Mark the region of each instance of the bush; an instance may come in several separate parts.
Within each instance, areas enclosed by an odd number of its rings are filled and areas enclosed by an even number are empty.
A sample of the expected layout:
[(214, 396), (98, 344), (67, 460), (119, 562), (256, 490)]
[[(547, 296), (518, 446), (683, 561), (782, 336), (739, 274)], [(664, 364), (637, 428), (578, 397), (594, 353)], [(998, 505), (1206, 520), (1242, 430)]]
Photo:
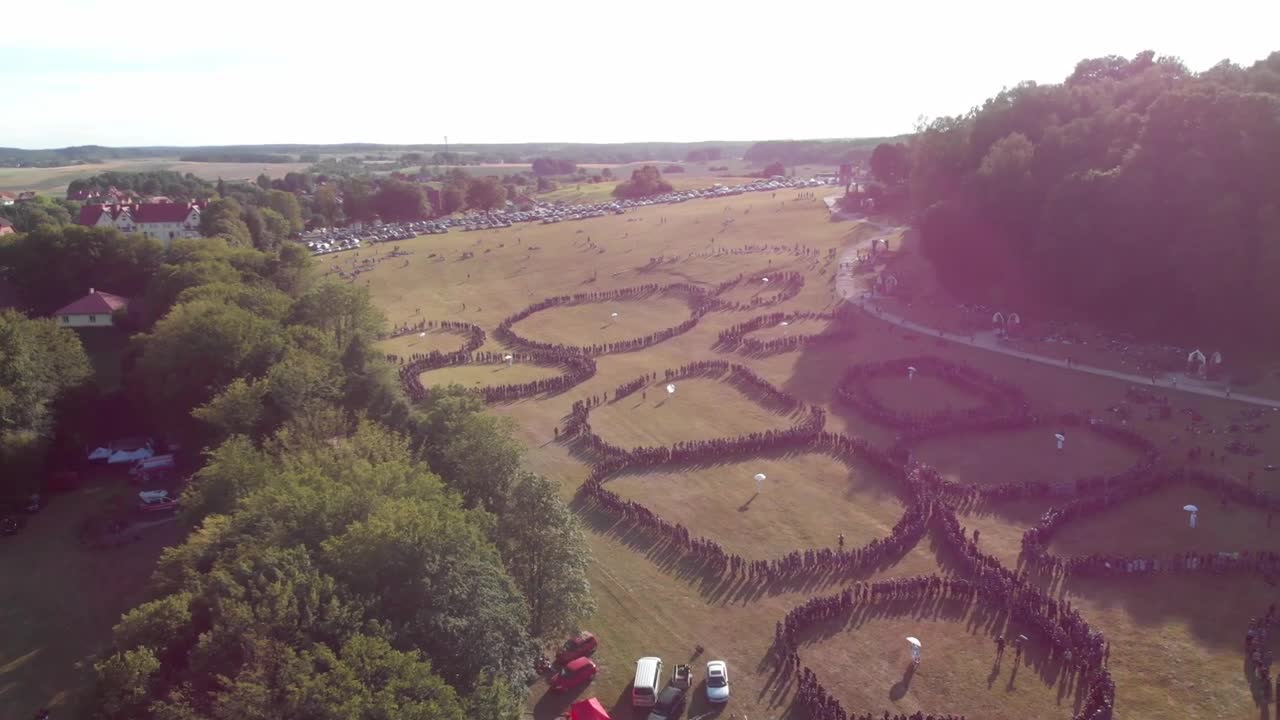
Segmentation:
[(663, 172), (672, 173), (682, 173), (686, 171), (683, 166), (676, 164), (672, 164), (665, 166), (662, 170)]
[(662, 194), (672, 191), (673, 187), (662, 179), (661, 174), (657, 167), (650, 165), (645, 165), (633, 171), (631, 179), (618, 184), (613, 191), (613, 196), (621, 198), (639, 198)]

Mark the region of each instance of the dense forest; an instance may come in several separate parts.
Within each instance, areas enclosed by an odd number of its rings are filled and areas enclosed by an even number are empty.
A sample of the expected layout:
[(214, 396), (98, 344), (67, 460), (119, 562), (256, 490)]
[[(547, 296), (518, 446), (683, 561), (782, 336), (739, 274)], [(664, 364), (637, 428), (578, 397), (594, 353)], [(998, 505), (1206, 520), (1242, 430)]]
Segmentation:
[(182, 495), (181, 516), (191, 529), (185, 542), (164, 552), (151, 580), (147, 600), (121, 618), (97, 667), (96, 716), (103, 719), (292, 717), (516, 720), (539, 645), (572, 629), (591, 609), (583, 534), (554, 482), (525, 472), (510, 422), (489, 414), (474, 392), (454, 386), (413, 405), (405, 399), (397, 374), (374, 345), (385, 325), (364, 288), (316, 279), (307, 251), (295, 243), (255, 248), (221, 231), (238, 231), (236, 200), (228, 198), (215, 214), (215, 237), (160, 243), (111, 229), (43, 226), (35, 233), (0, 238), (0, 273), (19, 279), (18, 298), (40, 307), (83, 292), (87, 282), (141, 299), (147, 311), (126, 323), (134, 333), (122, 363), (123, 378), (118, 389), (83, 387), (89, 368), (73, 331), (11, 312), (0, 315), (0, 451), (24, 455), (27, 465), (6, 464), (0, 497), (31, 491), (24, 482), (41, 477), (39, 447), (50, 448), (50, 463), (74, 462), (90, 443), (134, 433), (158, 436), (181, 447), (182, 462), (197, 469)]
[(922, 234), (923, 250), (934, 260), (944, 282), (964, 297), (984, 302), (1043, 301), (1075, 311), (1098, 322), (1180, 342), (1243, 348), (1277, 344), (1269, 323), (1280, 314), (1280, 62), (1280, 52), (1245, 69), (1225, 61), (1202, 73), (1191, 73), (1177, 58), (1157, 57), (1149, 50), (1129, 59), (1114, 56), (1083, 60), (1062, 84), (1025, 83), (1003, 91), (966, 115), (936, 119), (911, 140), (907, 172), (898, 173), (897, 162), (883, 164), (902, 177)]
[(765, 141), (752, 144), (743, 155), (743, 159), (754, 164), (762, 165), (778, 161), (788, 167), (805, 164), (812, 165), (838, 165), (845, 162), (865, 162), (878, 144), (893, 139), (875, 138), (862, 139), (836, 140), (801, 140)]

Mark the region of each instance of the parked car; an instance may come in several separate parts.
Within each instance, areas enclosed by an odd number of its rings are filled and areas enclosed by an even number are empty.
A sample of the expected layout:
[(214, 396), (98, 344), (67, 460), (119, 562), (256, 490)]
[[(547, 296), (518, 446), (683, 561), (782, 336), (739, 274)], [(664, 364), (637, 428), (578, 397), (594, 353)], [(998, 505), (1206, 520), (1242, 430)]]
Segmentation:
[(155, 490), (153, 491), (142, 491), (138, 493), (139, 501), (139, 510), (145, 513), (156, 513), (174, 510), (177, 508), (177, 502), (175, 498), (170, 497), (166, 490)]
[(677, 664), (674, 668), (671, 679), (671, 684), (684, 690), (688, 690), (693, 684), (693, 671), (691, 666), (687, 664)]
[(567, 639), (555, 657), (555, 663), (563, 665), (576, 658), (591, 655), (598, 648), (598, 640), (592, 633), (584, 631)]
[(25, 525), (26, 519), (19, 515), (7, 515), (5, 516), (0, 516), (0, 536), (6, 536), (15, 535), (21, 531)]
[(579, 657), (569, 661), (554, 677), (551, 681), (550, 688), (553, 692), (563, 692), (578, 688), (591, 682), (597, 672), (597, 666), (591, 659), (584, 657)]
[(670, 720), (678, 716), (683, 709), (685, 690), (674, 685), (669, 685), (660, 692), (647, 720)]
[(712, 703), (724, 703), (729, 701), (730, 687), (727, 669), (727, 665), (724, 661), (716, 660), (707, 662), (706, 692), (708, 701)]

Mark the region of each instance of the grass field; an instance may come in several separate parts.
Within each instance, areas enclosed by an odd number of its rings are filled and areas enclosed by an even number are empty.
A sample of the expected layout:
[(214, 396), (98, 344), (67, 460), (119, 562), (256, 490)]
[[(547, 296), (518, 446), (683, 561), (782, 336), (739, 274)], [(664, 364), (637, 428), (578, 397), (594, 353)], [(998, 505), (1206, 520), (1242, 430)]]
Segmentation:
[(573, 345), (602, 344), (639, 338), (682, 323), (690, 317), (690, 311), (684, 300), (674, 297), (656, 296), (648, 299), (624, 302), (590, 303), (570, 306), (554, 307), (539, 311), (514, 324), (511, 328), (520, 336), (534, 341)]
[(185, 162), (172, 158), (156, 158), (152, 159), (106, 161), (101, 163), (48, 168), (0, 168), (0, 190), (13, 192), (35, 190), (42, 194), (64, 197), (68, 185), (72, 180), (90, 177), (105, 172), (149, 172), (165, 170), (184, 174), (191, 173), (205, 180), (214, 181), (220, 178), (228, 181), (239, 180), (251, 180), (264, 173), (273, 178), (281, 178), (289, 172), (301, 172), (310, 167), (310, 163), (277, 163)]
[(414, 333), (381, 341), (378, 346), (383, 351), (403, 357), (408, 357), (413, 354), (423, 354), (433, 352), (440, 352), (445, 353), (458, 351), (465, 343), (465, 337), (460, 334), (438, 329), (424, 331), (425, 335)]
[(143, 600), (146, 581), (163, 547), (180, 541), (182, 532), (177, 522), (140, 531), (138, 542), (119, 548), (88, 550), (81, 547), (76, 536), (82, 520), (104, 508), (114, 496), (128, 489), (117, 476), (73, 493), (53, 497), (49, 505), (18, 535), (0, 540), (0, 667), (0, 718), (29, 718), (40, 705), (52, 708), (56, 717), (77, 718), (89, 716), (88, 692), (96, 654), (110, 643), (110, 630), (121, 614)]
[[(925, 339), (869, 318), (857, 319), (857, 340), (753, 359), (713, 349), (717, 333), (760, 312), (832, 310), (835, 263), (782, 252), (708, 256), (715, 248), (804, 244), (820, 254), (863, 242), (874, 232), (866, 225), (830, 222), (821, 201), (791, 191), (655, 207), (579, 222), (420, 237), (400, 244), (414, 253), (407, 269), (390, 262), (361, 277), (393, 323), (415, 318), (464, 319), (489, 331), (488, 350), (501, 350), (491, 331), (504, 317), (543, 297), (673, 281), (713, 284), (743, 273), (800, 270), (808, 282), (797, 297), (762, 311), (708, 313), (691, 331), (639, 352), (600, 356), (597, 376), (565, 393), (494, 407), (516, 420), (531, 468), (557, 480), (569, 500), (589, 470), (572, 447), (554, 442), (553, 430), (577, 399), (602, 395), (634, 377), (702, 359), (732, 359), (828, 414), (827, 428), (888, 446), (896, 434), (832, 400), (836, 384), (848, 365), (931, 353), (977, 367), (1024, 387), (1037, 414), (1089, 411), (1099, 415), (1123, 400), (1126, 384)], [(830, 580), (758, 590), (702, 574), (653, 537), (576, 500), (594, 558), (589, 572), (599, 609), (585, 625), (601, 638), (599, 677), (581, 696), (597, 695), (621, 717), (631, 717), (627, 695), (636, 657), (658, 654), (669, 663), (689, 660), (696, 644), (729, 663), (735, 680), (730, 712), (759, 719), (785, 715), (795, 689), (779, 682), (766, 659), (775, 621), (812, 594), (840, 588)], [(1239, 577), (1197, 576), (1070, 581), (1056, 589), (1112, 640), (1111, 669), (1118, 682), (1117, 718), (1245, 718), (1259, 715), (1242, 672), (1240, 638), (1248, 621), (1277, 596), (1265, 581)], [(730, 460), (719, 466), (667, 468), (613, 478), (610, 487), (705, 535), (760, 557), (775, 557), (800, 547), (830, 547), (842, 531), (850, 543), (882, 533), (902, 506), (875, 478), (816, 454)], [(1035, 653), (1009, 690), (1010, 658), (992, 678), (991, 623), (930, 608), (863, 620), (812, 644), (805, 659), (831, 665), (823, 680), (854, 712), (921, 709), (1011, 719), (1070, 717), (1074, 690), (1042, 677)], [(1062, 478), (1121, 470), (1136, 460), (1131, 452), (1082, 430), (1069, 431), (1066, 451), (1055, 453), (1050, 430), (957, 436), (922, 443), (915, 452), (964, 483)], [(790, 422), (721, 382), (685, 380), (670, 403), (656, 408), (654, 390), (594, 409), (591, 426), (612, 443), (627, 446), (740, 433), (773, 422)], [(1269, 548), (1264, 518), (1223, 514), (1209, 497), (1200, 500), (1204, 533), (1175, 533), (1186, 495), (1176, 493), (1120, 507), (1063, 529), (1054, 549), (1137, 551), (1218, 550), (1235, 542)], [(982, 547), (1015, 568), (1021, 535), (1054, 500), (995, 502), (960, 512), (961, 524), (981, 530)], [(623, 329), (609, 326), (610, 302), (536, 313), (516, 329), (536, 339), (584, 344)], [(974, 398), (922, 376), (909, 383), (885, 377), (872, 388), (886, 403), (905, 408), (962, 407)], [(891, 566), (875, 570), (873, 578), (957, 571), (930, 535)], [(1280, 477), (1260, 468), (1277, 457), (1276, 429), (1250, 439), (1264, 448), (1257, 458), (1231, 457), (1217, 469), (1240, 478), (1256, 470), (1258, 486), (1280, 491)], [(674, 324), (688, 315), (682, 305), (619, 309), (629, 337)], [(1176, 467), (1189, 439), (1178, 415), (1170, 421), (1140, 421), (1134, 426), (1165, 448), (1171, 435), (1183, 436), (1163, 462)], [(1195, 408), (1220, 428), (1241, 406), (1222, 400), (1174, 396), (1175, 408)], [(903, 687), (904, 634), (919, 635), (926, 645), (925, 664)], [(536, 685), (528, 702), (536, 718), (551, 718), (574, 698), (547, 695)], [(770, 479), (754, 501), (751, 475), (763, 468)], [(1201, 435), (1193, 442), (1219, 448), (1229, 435)], [(707, 711), (704, 701), (695, 699), (688, 716)], [(477, 380), (458, 368), (463, 383)]]
[[(666, 519), (694, 528), (734, 552), (751, 559), (767, 559), (777, 555), (780, 548), (836, 547), (839, 534), (844, 534), (847, 547), (858, 547), (885, 535), (905, 511), (892, 484), (869, 468), (858, 466), (851, 467), (824, 455), (808, 453), (782, 456), (772, 455), (703, 467), (662, 467), (650, 472), (624, 474), (610, 480), (610, 488), (626, 498), (642, 502)], [(767, 475), (758, 494), (753, 477), (757, 472)]]
[(966, 433), (933, 439), (921, 443), (915, 450), (920, 459), (938, 468), (944, 477), (961, 483), (978, 485), (1023, 480), (1042, 481), (1052, 483), (1070, 483), (1081, 477), (1117, 474), (1136, 463), (1141, 456), (1126, 446), (1086, 431), (1067, 431), (1067, 444), (1062, 452), (1056, 450), (1052, 429), (1038, 428), (984, 435)]
[(424, 386), (457, 384), (475, 388), (495, 385), (525, 383), (557, 376), (563, 372), (559, 368), (517, 363), (510, 366), (504, 364), (488, 365), (471, 365), (448, 367), (431, 370), (421, 374), (420, 379)]

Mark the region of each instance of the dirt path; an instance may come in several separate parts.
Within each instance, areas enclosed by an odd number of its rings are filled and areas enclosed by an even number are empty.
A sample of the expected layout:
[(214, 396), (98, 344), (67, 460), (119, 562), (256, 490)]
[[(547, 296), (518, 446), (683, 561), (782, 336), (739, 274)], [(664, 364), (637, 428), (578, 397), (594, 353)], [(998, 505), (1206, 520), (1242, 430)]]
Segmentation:
[[(1004, 345), (994, 332), (983, 332), (970, 336), (958, 336), (908, 320), (904, 317), (887, 312), (876, 305), (874, 300), (859, 291), (855, 277), (843, 266), (856, 263), (858, 247), (849, 247), (840, 258), (841, 267), (836, 278), (836, 292), (838, 299), (855, 304), (868, 315), (903, 328), (950, 342), (974, 347), (1055, 367), (1124, 381), (1134, 385), (1153, 387), (1216, 398), (1226, 398), (1246, 404), (1280, 409), (1280, 400), (1264, 397), (1230, 392), (1219, 385), (1181, 375), (1158, 375), (1154, 378), (1075, 363), (1068, 365), (1065, 360), (1015, 349)], [(898, 229), (875, 225), (885, 235)], [(870, 247), (871, 239), (865, 242)]]

